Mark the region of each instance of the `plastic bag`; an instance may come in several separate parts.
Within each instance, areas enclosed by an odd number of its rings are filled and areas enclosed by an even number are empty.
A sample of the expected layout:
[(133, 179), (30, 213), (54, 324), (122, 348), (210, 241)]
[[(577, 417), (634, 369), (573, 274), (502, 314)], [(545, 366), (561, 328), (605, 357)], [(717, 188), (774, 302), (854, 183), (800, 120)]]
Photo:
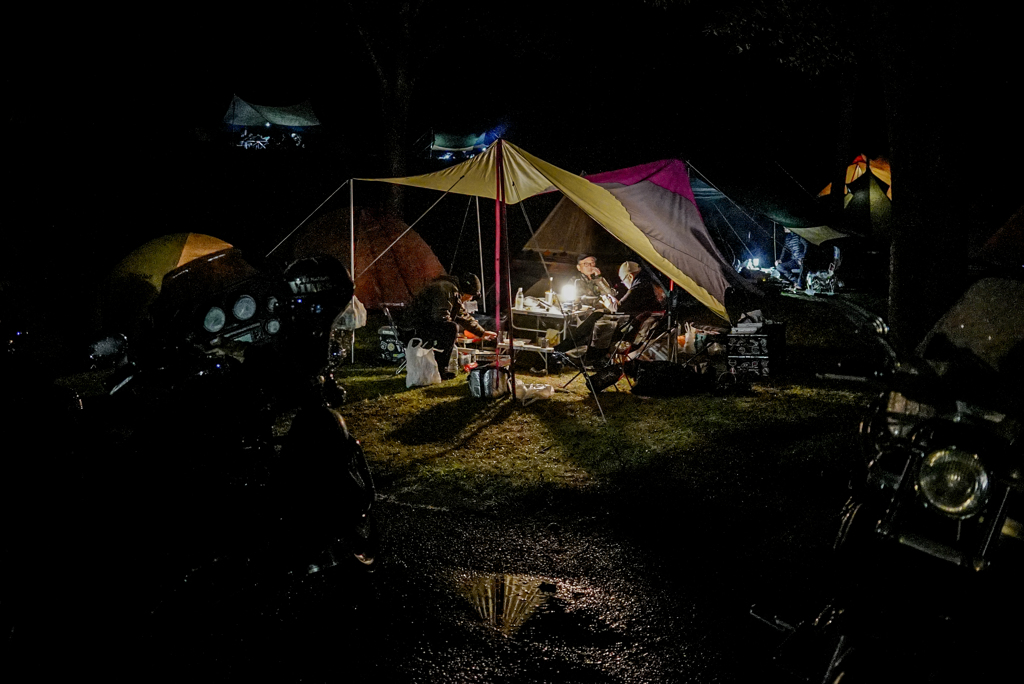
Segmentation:
[(696, 330), (688, 321), (685, 325), (685, 336), (684, 334), (685, 342), (682, 350), (685, 354), (692, 355), (697, 354), (696, 343)]
[(365, 326), (367, 322), (367, 312), (365, 307), (354, 295), (349, 304), (343, 312), (336, 323), (336, 327), (346, 330), (355, 330)]
[(554, 387), (547, 384), (525, 384), (521, 379), (516, 379), (516, 385), (515, 394), (516, 398), (522, 402), (524, 406), (528, 405), (539, 399), (547, 399), (554, 395)]
[(406, 388), (442, 383), (433, 348), (423, 346), (422, 338), (413, 338), (405, 349), (406, 359)]

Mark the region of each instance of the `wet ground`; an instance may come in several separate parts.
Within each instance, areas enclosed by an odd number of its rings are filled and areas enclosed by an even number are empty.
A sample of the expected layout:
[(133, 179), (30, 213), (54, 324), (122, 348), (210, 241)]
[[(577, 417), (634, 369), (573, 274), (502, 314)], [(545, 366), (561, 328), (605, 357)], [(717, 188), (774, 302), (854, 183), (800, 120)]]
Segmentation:
[[(79, 557), (58, 538), (39, 542), (49, 565), (44, 569), (22, 568), (35, 593), (23, 596), (33, 632), (12, 641), (11, 672), (33, 672), (31, 679), (98, 671), (106, 681), (222, 681), (329, 682), (371, 678), (397, 682), (742, 682), (783, 677), (772, 665), (768, 650), (780, 637), (749, 615), (752, 603), (785, 603), (794, 617), (817, 600), (851, 464), (858, 458), (853, 438), (859, 409), (851, 405), (847, 414), (798, 421), (784, 444), (754, 438), (683, 464), (651, 463), (585, 489), (543, 485), (504, 494), (484, 485), (488, 500), (464, 500), (447, 492), (403, 484), (378, 471), (378, 515), (384, 550), (371, 573), (348, 563), (319, 562), (316, 571), (230, 584), (212, 593), (186, 593), (190, 600), (171, 600), (155, 613), (148, 610), (146, 567), (135, 567), (125, 553), (96, 554), (94, 542), (115, 549), (131, 547), (108, 529), (90, 529), (80, 536), (89, 555)], [(849, 430), (848, 449), (835, 450), (835, 431)]]
[[(841, 461), (829, 458), (822, 468), (802, 474), (780, 469), (778, 482), (763, 478), (768, 469), (757, 467), (737, 485), (733, 501), (715, 495), (736, 464), (708, 467), (689, 484), (628, 481), (612, 489), (567, 492), (554, 489), (502, 500), (481, 511), (477, 502), (429, 501), (429, 491), (383, 494), (378, 509), (386, 552), (370, 574), (344, 563), (256, 586), (161, 620), (155, 639), (146, 641), (144, 670), (179, 679), (333, 682), (368, 677), (401, 682), (740, 682), (769, 673), (776, 679), (767, 650), (779, 636), (748, 615), (752, 602), (809, 597), (826, 561), (838, 489), (808, 486), (837, 483)], [(763, 451), (751, 458), (770, 459)]]

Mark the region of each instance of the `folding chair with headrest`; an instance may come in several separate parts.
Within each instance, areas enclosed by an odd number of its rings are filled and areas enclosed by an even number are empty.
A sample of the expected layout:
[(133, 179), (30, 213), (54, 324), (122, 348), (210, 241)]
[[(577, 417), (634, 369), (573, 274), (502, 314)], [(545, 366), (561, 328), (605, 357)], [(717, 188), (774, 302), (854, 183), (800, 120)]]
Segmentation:
[[(387, 319), (389, 326), (394, 334), (397, 343), (403, 352), (412, 334), (411, 329), (404, 329), (397, 326), (390, 310), (390, 306), (384, 305), (383, 310)], [(407, 362), (404, 357), (394, 375), (400, 375), (406, 368)]]

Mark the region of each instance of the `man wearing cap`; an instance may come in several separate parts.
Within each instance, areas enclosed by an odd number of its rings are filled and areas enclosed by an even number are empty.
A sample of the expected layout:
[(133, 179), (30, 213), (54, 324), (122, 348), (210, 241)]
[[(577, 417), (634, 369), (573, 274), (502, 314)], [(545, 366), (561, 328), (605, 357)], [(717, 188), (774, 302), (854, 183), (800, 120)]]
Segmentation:
[(658, 296), (656, 287), (650, 275), (643, 270), (637, 262), (627, 261), (621, 264), (619, 271), (619, 278), (627, 290), (619, 300), (618, 311), (624, 313), (637, 313), (663, 310), (665, 308)]
[(485, 339), (495, 339), (496, 333), (485, 330), (464, 308), (464, 303), (480, 294), (480, 280), (473, 274), (464, 274), (459, 276), (441, 276), (428, 283), (414, 298), (409, 307), (407, 319), (414, 332), (409, 338), (420, 337), (425, 345), (432, 344), (442, 379), (450, 379), (453, 375), (445, 371), (460, 328), (468, 330)]
[(614, 296), (614, 290), (602, 276), (595, 257), (588, 254), (580, 254), (577, 258), (577, 270), (581, 273), (575, 282), (577, 294), (581, 299), (582, 303), (592, 306), (596, 309), (603, 309), (607, 311), (614, 312), (617, 303)]
[(581, 275), (575, 279), (576, 293), (582, 303), (594, 308), (589, 314), (575, 325), (570, 325), (565, 338), (555, 347), (556, 351), (565, 352), (578, 347), (590, 345), (593, 331), (599, 320), (603, 317), (605, 312), (614, 312), (617, 306), (614, 290), (602, 276), (594, 256), (584, 253), (577, 256), (577, 269)]

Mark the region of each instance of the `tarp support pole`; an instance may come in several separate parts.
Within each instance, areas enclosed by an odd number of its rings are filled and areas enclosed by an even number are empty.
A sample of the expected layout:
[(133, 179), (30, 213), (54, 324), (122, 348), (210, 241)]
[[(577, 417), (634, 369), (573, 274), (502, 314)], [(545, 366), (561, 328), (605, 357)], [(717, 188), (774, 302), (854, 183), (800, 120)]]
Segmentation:
[[(475, 196), (476, 213), (478, 233), (478, 250), (480, 266), (480, 275), (482, 287), (482, 293), (486, 293), (486, 281), (484, 271), (484, 262), (482, 246), (482, 234), (480, 210), (479, 200), (479, 196)], [(481, 302), (483, 313), (487, 313), (486, 304), (486, 296), (481, 296)]]
[[(353, 282), (353, 288), (356, 280), (355, 270), (355, 251), (354, 228), (354, 178), (350, 182), (350, 262), (351, 268), (350, 272)], [(355, 364), (355, 328), (351, 333), (351, 362)]]
[[(501, 307), (501, 280), (502, 276), (501, 263), (502, 229), (501, 220), (505, 202), (504, 185), (503, 152), (503, 140), (498, 139), (497, 143), (496, 156), (496, 181), (495, 220), (496, 224), (495, 238), (495, 313), (496, 329), (499, 333), (498, 343), (500, 344), (500, 333), (502, 327), (500, 315)], [(508, 334), (510, 392), (513, 402), (515, 399), (515, 376), (514, 371), (515, 349), (512, 326), (512, 299), (510, 288), (507, 288), (508, 307), (509, 311)], [(496, 357), (500, 361), (500, 347), (498, 347)]]

